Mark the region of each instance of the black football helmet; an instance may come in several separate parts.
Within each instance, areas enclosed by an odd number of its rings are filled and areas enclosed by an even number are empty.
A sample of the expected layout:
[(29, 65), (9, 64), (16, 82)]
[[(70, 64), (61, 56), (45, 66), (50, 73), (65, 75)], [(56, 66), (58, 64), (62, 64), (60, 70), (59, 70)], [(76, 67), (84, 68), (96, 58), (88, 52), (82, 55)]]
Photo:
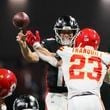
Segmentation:
[(16, 98), (13, 104), (13, 110), (39, 110), (39, 106), (38, 101), (35, 99), (36, 98), (31, 95), (21, 95), (20, 97)]
[[(79, 26), (75, 19), (76, 18), (74, 18), (71, 16), (62, 16), (58, 18), (54, 26), (55, 35), (56, 41), (62, 45), (67, 45), (72, 46), (73, 45), (73, 41), (79, 31)], [(68, 41), (66, 38), (62, 38), (60, 34), (61, 32), (62, 31), (70, 31), (74, 34), (73, 35), (71, 38), (70, 37)]]

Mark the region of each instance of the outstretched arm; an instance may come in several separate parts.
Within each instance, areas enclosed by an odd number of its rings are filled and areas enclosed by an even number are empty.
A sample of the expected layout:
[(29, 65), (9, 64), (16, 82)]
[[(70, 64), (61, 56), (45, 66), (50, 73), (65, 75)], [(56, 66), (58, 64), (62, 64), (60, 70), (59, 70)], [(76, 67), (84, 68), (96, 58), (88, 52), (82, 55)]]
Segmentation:
[(25, 35), (21, 32), (17, 34), (19, 35), (16, 36), (16, 40), (19, 44), (21, 51), (22, 54), (25, 59), (30, 62), (38, 62), (39, 60), (39, 56), (35, 53), (37, 52), (32, 52), (30, 48), (28, 46), (25, 40), (25, 37), (28, 35)]
[(39, 56), (39, 58), (46, 62), (47, 62), (53, 66), (56, 67), (60, 66), (62, 62), (57, 60), (55, 56), (57, 55), (54, 53), (49, 52), (48, 50), (42, 47), (38, 47), (40, 48), (36, 48), (36, 51)]
[(39, 33), (40, 32), (36, 31), (36, 35), (34, 36), (30, 36), (26, 37), (26, 41), (28, 45), (32, 46), (34, 50), (38, 55), (40, 59), (46, 62), (47, 62), (53, 66), (57, 67), (58, 66), (59, 66), (61, 62), (59, 64), (59, 60), (58, 62), (56, 58), (55, 59), (56, 53), (52, 53), (50, 52), (45, 48), (40, 45), (40, 38)]

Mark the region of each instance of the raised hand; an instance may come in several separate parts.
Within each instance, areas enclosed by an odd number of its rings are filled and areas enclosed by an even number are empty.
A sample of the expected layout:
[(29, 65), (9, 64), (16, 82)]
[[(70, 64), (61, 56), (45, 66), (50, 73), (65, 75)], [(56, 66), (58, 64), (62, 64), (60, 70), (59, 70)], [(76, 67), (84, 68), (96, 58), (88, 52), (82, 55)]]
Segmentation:
[(16, 37), (16, 41), (21, 45), (24, 47), (26, 47), (26, 42), (25, 41), (26, 35), (23, 34), (23, 32), (19, 32), (17, 36)]
[(30, 30), (26, 32), (26, 40), (27, 44), (29, 44), (31, 46), (35, 45), (34, 44), (34, 43), (39, 42), (40, 42), (40, 40), (39, 31), (36, 31), (35, 36)]
[(35, 36), (30, 30), (26, 32), (26, 42), (28, 45), (33, 46), (34, 49), (38, 48), (39, 46), (40, 48), (40, 38), (39, 31), (36, 31)]

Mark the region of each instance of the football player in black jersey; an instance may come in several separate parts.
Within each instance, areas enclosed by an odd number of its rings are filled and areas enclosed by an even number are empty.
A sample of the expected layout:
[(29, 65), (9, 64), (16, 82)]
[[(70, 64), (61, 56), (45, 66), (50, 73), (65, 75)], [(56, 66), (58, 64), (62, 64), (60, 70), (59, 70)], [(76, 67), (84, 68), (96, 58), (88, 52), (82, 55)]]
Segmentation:
[[(62, 72), (60, 68), (58, 69), (49, 65), (48, 64), (47, 78), (48, 94), (47, 92), (45, 100), (46, 104), (47, 110), (67, 110), (67, 89), (64, 82), (63, 77), (63, 76)], [(79, 30), (79, 26), (76, 20), (71, 16), (62, 16), (58, 18), (54, 26), (55, 36), (54, 38), (49, 38), (45, 39), (42, 41), (42, 45), (46, 48), (51, 52), (56, 53), (56, 52), (60, 47), (64, 45), (71, 46), (72, 46), (74, 39), (76, 36)], [(40, 32), (36, 31), (36, 35), (34, 35), (31, 31), (27, 31), (26, 34), (20, 33), (18, 33), (17, 40), (18, 41), (21, 48), (21, 51), (24, 57), (27, 61), (31, 61), (38, 62), (39, 60), (39, 58), (36, 52), (32, 52), (28, 46), (27, 44), (31, 45), (34, 49), (36, 45), (37, 46), (41, 46), (40, 45), (32, 41), (40, 41), (39, 33)], [(32, 40), (30, 39), (34, 37), (36, 39)], [(27, 36), (26, 37), (25, 42), (24, 40), (25, 35)]]

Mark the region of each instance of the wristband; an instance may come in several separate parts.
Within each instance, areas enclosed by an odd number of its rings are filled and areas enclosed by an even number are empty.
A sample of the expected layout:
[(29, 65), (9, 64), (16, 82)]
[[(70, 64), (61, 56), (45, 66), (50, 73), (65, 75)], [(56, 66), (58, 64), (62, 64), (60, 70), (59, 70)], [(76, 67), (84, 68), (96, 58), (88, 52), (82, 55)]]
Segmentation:
[(41, 44), (39, 42), (35, 42), (33, 45), (33, 49), (36, 50), (37, 48), (41, 47)]

